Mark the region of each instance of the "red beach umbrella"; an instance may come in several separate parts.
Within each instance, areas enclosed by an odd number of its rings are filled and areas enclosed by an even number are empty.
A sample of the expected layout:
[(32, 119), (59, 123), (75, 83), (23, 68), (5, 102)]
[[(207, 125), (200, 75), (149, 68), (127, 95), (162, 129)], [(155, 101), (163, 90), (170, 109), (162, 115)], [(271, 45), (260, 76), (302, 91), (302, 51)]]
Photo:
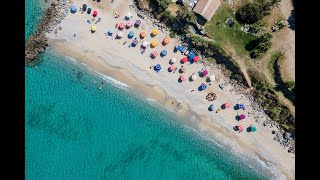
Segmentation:
[(194, 62), (197, 62), (199, 59), (198, 55), (197, 57), (196, 55), (193, 59)]
[(119, 26), (120, 29), (123, 29), (125, 25), (123, 24), (125, 23), (120, 23)]
[(181, 75), (180, 78), (181, 81), (185, 81), (186, 79), (187, 78), (183, 75)]
[(230, 104), (229, 103), (225, 103), (224, 106), (225, 108), (229, 108), (230, 106)]
[(152, 55), (154, 58), (158, 56), (158, 53), (156, 51), (152, 53)]
[(241, 114), (240, 117), (241, 120), (245, 119), (245, 115), (243, 114)]
[(203, 76), (205, 76), (209, 73), (207, 72), (209, 71), (205, 70), (202, 72)]
[(94, 17), (96, 17), (98, 12), (96, 11), (94, 11), (93, 14)]
[(244, 127), (242, 125), (238, 125), (238, 131), (243, 131)]
[(185, 56), (182, 60), (183, 63), (186, 63), (188, 60), (187, 56), (186, 58)]
[(169, 69), (170, 69), (170, 71), (176, 70), (174, 69), (177, 68), (173, 65), (171, 65)]

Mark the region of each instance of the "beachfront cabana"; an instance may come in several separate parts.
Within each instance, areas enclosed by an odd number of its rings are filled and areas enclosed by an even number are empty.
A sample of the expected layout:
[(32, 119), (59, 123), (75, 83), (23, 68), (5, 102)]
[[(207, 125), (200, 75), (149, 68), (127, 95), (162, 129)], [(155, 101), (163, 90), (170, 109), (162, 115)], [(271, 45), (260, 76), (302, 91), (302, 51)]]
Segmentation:
[(136, 20), (135, 22), (135, 26), (138, 27), (141, 23), (141, 21), (140, 20)]
[(153, 58), (155, 58), (159, 55), (158, 54), (155, 50), (152, 54)]
[(153, 47), (156, 47), (157, 45), (157, 43), (154, 39), (151, 43), (152, 48)]
[(229, 108), (230, 106), (230, 104), (229, 103), (225, 103), (224, 106), (224, 108)]
[(176, 66), (175, 68), (175, 65), (171, 65), (169, 68), (169, 69), (171, 72), (175, 70)]
[(87, 5), (85, 4), (83, 4), (82, 9), (83, 12), (87, 10)]
[(96, 10), (93, 12), (93, 16), (96, 17), (98, 13)]
[(121, 38), (123, 35), (123, 34), (120, 30), (117, 34), (117, 37)]
[(143, 30), (140, 34), (140, 37), (143, 38), (146, 36), (146, 32), (144, 31)]
[(132, 18), (132, 14), (129, 12), (128, 12), (125, 18), (128, 20)]
[(134, 39), (132, 43), (133, 46), (136, 46), (138, 44), (138, 40)]
[(213, 75), (210, 76), (210, 81), (214, 81), (215, 80), (215, 76)]
[(243, 114), (242, 114), (239, 116), (240, 120), (244, 120), (245, 119), (245, 115)]
[(96, 26), (92, 26), (91, 29), (91, 31), (92, 33), (96, 31)]
[(182, 76), (181, 74), (180, 79), (182, 82), (186, 80), (186, 78), (183, 74)]
[(161, 70), (161, 66), (162, 65), (158, 64), (154, 67), (155, 71), (159, 72)]
[(132, 31), (131, 30), (128, 34), (128, 35), (130, 38), (134, 36), (134, 32)]
[(191, 77), (191, 78), (193, 81), (197, 79), (197, 75), (195, 74), (194, 73)]
[(185, 70), (187, 70), (185, 66), (183, 66), (182, 65), (181, 70), (183, 73), (187, 71)]
[(202, 90), (204, 90), (208, 87), (203, 83), (201, 83), (200, 88)]
[(182, 63), (186, 63), (188, 60), (187, 56), (186, 58), (185, 56), (181, 61)]
[(124, 23), (120, 23), (119, 25), (119, 29), (122, 30), (124, 27), (125, 26)]
[(130, 28), (132, 26), (131, 22), (127, 22), (126, 25), (127, 28)]
[(199, 57), (198, 56), (194, 56), (193, 61), (193, 62), (197, 62), (199, 59)]
[(169, 43), (169, 38), (165, 37), (163, 40), (163, 44), (165, 45)]
[(161, 50), (161, 55), (164, 56), (166, 56), (168, 52), (166, 51), (168, 50), (163, 50), (162, 52)]
[(91, 8), (88, 8), (87, 10), (87, 14), (91, 14)]
[(144, 47), (147, 47), (149, 43), (145, 41), (142, 43), (143, 48)]
[(208, 71), (206, 70), (205, 69), (202, 73), (203, 76), (207, 76), (208, 75)]
[(158, 34), (158, 30), (157, 29), (153, 29), (152, 31), (152, 35), (156, 36)]
[(170, 60), (170, 64), (174, 64), (176, 62), (176, 58), (171, 58)]
[(70, 9), (71, 13), (75, 13), (77, 10), (76, 6), (75, 5), (71, 5)]

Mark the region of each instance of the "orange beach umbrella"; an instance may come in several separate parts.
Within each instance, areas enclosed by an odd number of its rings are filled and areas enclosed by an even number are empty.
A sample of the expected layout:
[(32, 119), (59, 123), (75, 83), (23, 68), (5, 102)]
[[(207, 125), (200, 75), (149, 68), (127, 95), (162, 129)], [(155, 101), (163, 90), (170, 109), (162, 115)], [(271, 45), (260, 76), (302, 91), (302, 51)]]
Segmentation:
[(169, 42), (169, 40), (166, 36), (163, 41), (164, 44), (168, 44)]
[(146, 32), (144, 31), (143, 30), (140, 34), (140, 35), (143, 39), (146, 35)]

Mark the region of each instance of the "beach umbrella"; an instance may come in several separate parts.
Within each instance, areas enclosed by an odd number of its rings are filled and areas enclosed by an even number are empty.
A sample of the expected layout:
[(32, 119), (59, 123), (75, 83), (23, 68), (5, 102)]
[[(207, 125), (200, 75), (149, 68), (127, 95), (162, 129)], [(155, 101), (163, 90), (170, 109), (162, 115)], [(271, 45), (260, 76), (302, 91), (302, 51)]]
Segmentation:
[(157, 46), (157, 42), (153, 40), (151, 43), (152, 46), (155, 47)]
[(93, 16), (96, 17), (98, 13), (96, 10), (93, 12)]
[(237, 108), (240, 109), (244, 109), (245, 108), (244, 104), (240, 103), (238, 105), (237, 103)]
[(146, 32), (144, 31), (143, 30), (140, 34), (141, 38), (144, 38), (146, 36)]
[(76, 6), (75, 5), (71, 5), (70, 9), (71, 13), (75, 13), (77, 10)]
[(84, 11), (86, 11), (87, 7), (87, 5), (85, 4), (83, 4), (82, 9)]
[(195, 74), (194, 74), (191, 76), (192, 80), (196, 80), (197, 79), (197, 75)]
[(138, 26), (142, 23), (141, 22), (140, 20), (136, 20), (135, 23), (136, 26)]
[(213, 75), (210, 76), (210, 81), (214, 81), (215, 80), (215, 76)]
[(134, 32), (132, 31), (131, 31), (127, 34), (131, 37), (133, 37), (134, 36)]
[(207, 72), (209, 71), (205, 70), (202, 72), (203, 76), (205, 76), (209, 73)]
[(171, 65), (172, 64), (176, 62), (176, 58), (171, 58), (170, 61)]
[(95, 32), (96, 30), (96, 26), (92, 26), (91, 29), (92, 32)]
[(127, 22), (126, 27), (129, 28), (131, 27), (131, 22)]
[(91, 8), (88, 8), (87, 10), (87, 14), (90, 14), (91, 12)]
[(124, 27), (124, 23), (120, 23), (119, 26), (120, 29), (123, 29)]
[(102, 0), (97, 0), (95, 1), (100, 2)]
[(127, 19), (129, 19), (133, 16), (132, 15), (129, 11), (126, 16)]
[(177, 45), (176, 48), (177, 51), (180, 51), (181, 50), (181, 46), (179, 45)]
[(194, 56), (193, 61), (196, 62), (200, 59), (199, 58), (198, 56)]
[(155, 69), (157, 72), (161, 70), (161, 65), (159, 64), (158, 63), (155, 67)]
[(123, 34), (120, 30), (117, 34), (117, 35), (120, 39), (123, 35)]
[(157, 57), (158, 55), (158, 54), (155, 50), (152, 54), (153, 58)]
[(132, 44), (135, 45), (138, 43), (138, 40), (134, 39), (136, 40), (133, 40)]
[(186, 72), (186, 67), (182, 66), (181, 69), (182, 72)]
[(154, 36), (158, 34), (158, 30), (157, 29), (153, 29), (152, 32), (152, 33)]
[(186, 63), (188, 61), (187, 57), (185, 57), (182, 59), (182, 63)]
[(114, 30), (111, 28), (108, 30), (109, 35), (110, 34), (112, 34)]
[(256, 132), (256, 130), (257, 130), (255, 126), (251, 126), (250, 128), (252, 132)]
[(142, 44), (143, 47), (147, 47), (149, 43), (144, 41)]
[(195, 54), (191, 52), (189, 55), (189, 58), (192, 59), (195, 57)]
[(215, 107), (212, 103), (210, 106), (211, 111), (212, 111), (216, 108)]
[(229, 108), (230, 106), (230, 104), (229, 103), (225, 103), (224, 106), (224, 108)]
[(161, 52), (162, 56), (166, 56), (168, 52), (166, 51), (168, 50), (162, 50)]
[(186, 79), (187, 78), (183, 75), (181, 75), (180, 78), (181, 81), (185, 81)]
[(203, 83), (201, 85), (201, 89), (204, 90), (205, 90), (207, 86)]
[(163, 41), (164, 44), (168, 44), (169, 42), (169, 38), (165, 37)]
[(175, 65), (171, 65), (169, 68), (171, 72), (172, 71), (175, 70), (176, 66), (175, 68)]
[(243, 114), (242, 114), (238, 117), (240, 117), (240, 121), (241, 120), (245, 119), (245, 115)]
[(237, 129), (238, 127), (238, 131), (243, 131), (244, 127), (242, 125), (238, 125)]

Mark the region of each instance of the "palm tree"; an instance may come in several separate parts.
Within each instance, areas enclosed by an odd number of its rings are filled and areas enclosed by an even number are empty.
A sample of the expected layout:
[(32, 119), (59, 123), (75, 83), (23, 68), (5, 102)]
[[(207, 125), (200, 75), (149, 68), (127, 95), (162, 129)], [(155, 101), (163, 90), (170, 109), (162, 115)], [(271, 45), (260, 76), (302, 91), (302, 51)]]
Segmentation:
[(280, 5), (281, 0), (270, 0), (268, 1), (262, 5), (262, 10), (264, 13), (264, 15), (269, 15), (274, 8), (278, 8)]

